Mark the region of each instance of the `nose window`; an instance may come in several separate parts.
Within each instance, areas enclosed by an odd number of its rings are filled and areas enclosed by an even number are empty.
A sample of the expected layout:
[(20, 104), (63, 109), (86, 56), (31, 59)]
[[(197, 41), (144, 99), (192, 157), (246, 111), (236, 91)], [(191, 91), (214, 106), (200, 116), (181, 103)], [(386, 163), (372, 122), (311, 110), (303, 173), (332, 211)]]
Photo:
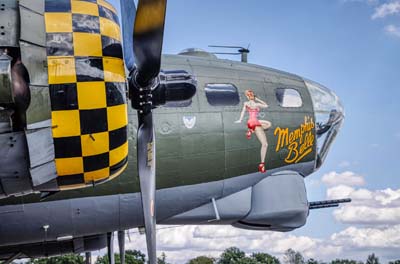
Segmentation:
[(338, 96), (328, 89), (323, 86), (313, 82), (307, 81), (306, 83), (311, 95), (313, 103), (314, 110), (316, 117), (317, 130), (317, 134), (321, 135), (326, 132), (328, 126), (332, 125), (337, 119), (344, 115), (344, 111)]
[(308, 81), (306, 81), (307, 87), (308, 87), (313, 101), (314, 109), (316, 112), (325, 113), (329, 113), (333, 110), (335, 110), (339, 112), (343, 112), (343, 108), (337, 95), (325, 87), (316, 83)]
[(279, 88), (277, 89), (276, 90), (276, 97), (278, 102), (281, 107), (301, 107), (302, 105), (302, 99), (300, 94), (297, 90), (289, 88)]
[(344, 110), (342, 105), (337, 95), (325, 87), (314, 82), (310, 81), (306, 81), (306, 84), (309, 90), (313, 103), (314, 110), (315, 114), (318, 156), (317, 167), (321, 166), (322, 163), (326, 157), (328, 151), (336, 136), (339, 130), (343, 120), (344, 116)]

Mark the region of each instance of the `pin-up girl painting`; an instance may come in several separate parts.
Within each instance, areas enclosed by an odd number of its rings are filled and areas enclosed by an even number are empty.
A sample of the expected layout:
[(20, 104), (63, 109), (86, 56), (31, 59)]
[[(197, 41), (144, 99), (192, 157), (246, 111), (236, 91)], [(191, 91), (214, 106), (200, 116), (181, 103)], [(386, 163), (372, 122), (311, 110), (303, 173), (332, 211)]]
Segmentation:
[(255, 133), (257, 137), (261, 144), (261, 161), (258, 168), (261, 173), (266, 172), (265, 165), (265, 160), (267, 152), (268, 144), (266, 135), (264, 131), (271, 127), (271, 122), (266, 120), (258, 120), (258, 114), (261, 108), (267, 108), (268, 104), (262, 100), (255, 96), (254, 92), (251, 90), (246, 90), (245, 94), (248, 100), (248, 101), (244, 103), (239, 120), (234, 123), (241, 123), (244, 117), (246, 111), (248, 112), (249, 116), (247, 123), (248, 129), (246, 135), (247, 139), (251, 139), (252, 134)]

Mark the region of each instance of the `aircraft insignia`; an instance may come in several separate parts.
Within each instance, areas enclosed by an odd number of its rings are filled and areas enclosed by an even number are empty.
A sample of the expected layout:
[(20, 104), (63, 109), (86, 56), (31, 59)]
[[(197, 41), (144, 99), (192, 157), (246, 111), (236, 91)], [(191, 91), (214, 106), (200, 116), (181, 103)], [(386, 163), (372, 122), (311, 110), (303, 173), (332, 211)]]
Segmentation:
[(183, 116), (183, 122), (186, 128), (191, 129), (195, 126), (196, 122), (196, 116)]

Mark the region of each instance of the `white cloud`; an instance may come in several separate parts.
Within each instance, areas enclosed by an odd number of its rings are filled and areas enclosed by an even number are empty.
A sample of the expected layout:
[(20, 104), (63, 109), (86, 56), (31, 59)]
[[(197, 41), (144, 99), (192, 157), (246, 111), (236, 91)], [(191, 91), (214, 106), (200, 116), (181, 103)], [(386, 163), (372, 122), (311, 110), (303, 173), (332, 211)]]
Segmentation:
[(336, 219), (344, 223), (349, 223), (371, 225), (383, 225), (394, 224), (399, 223), (400, 219), (400, 208), (371, 208), (367, 206), (344, 206), (334, 211), (334, 215)]
[(375, 198), (378, 201), (383, 205), (386, 205), (395, 204), (399, 206), (400, 206), (400, 189), (398, 190), (393, 190), (390, 188), (388, 188), (384, 190), (378, 192)]
[(327, 189), (327, 199), (340, 199), (349, 197), (352, 192), (354, 192), (354, 190), (352, 187), (344, 185), (340, 185), (338, 186), (332, 187)]
[(390, 188), (382, 190), (377, 190), (373, 191), (362, 188), (356, 189), (352, 187), (344, 185), (340, 185), (327, 189), (327, 199), (351, 198), (352, 202), (348, 204), (345, 204), (334, 210), (333, 214), (336, 220), (348, 224), (377, 225), (391, 225), (400, 223), (400, 189), (394, 190)]
[(400, 1), (396, 0), (398, 1), (394, 1), (387, 3), (385, 3), (377, 7), (371, 18), (373, 19), (382, 18), (387, 17), (385, 16), (393, 15), (399, 13), (400, 13)]
[[(333, 245), (326, 245), (323, 240), (305, 236), (298, 236), (288, 233), (261, 231), (254, 231), (238, 229), (231, 226), (184, 226), (172, 229), (159, 230), (157, 233), (158, 253), (165, 252), (167, 256), (167, 260), (172, 263), (184, 263), (197, 256), (204, 255), (213, 257), (217, 257), (227, 248), (234, 246), (239, 248), (249, 254), (253, 252), (266, 252), (281, 258), (288, 247), (300, 252), (307, 258), (327, 256), (329, 258), (337, 255), (341, 250), (339, 246)], [(132, 241), (127, 244), (127, 248), (138, 249), (146, 253), (145, 243), (145, 239), (143, 235), (131, 234)]]
[(383, 249), (393, 249), (398, 250), (400, 247), (400, 225), (396, 225), (391, 227), (385, 228), (362, 228), (350, 227), (338, 233), (336, 233), (331, 236), (331, 240), (334, 245), (345, 245), (346, 247), (360, 249), (372, 249), (376, 250)]
[[(370, 5), (377, 6), (371, 16), (372, 21), (373, 20), (385, 18), (389, 16), (395, 15), (399, 15), (400, 13), (400, 0), (395, 0), (387, 1), (384, 3), (380, 4), (380, 0), (341, 0), (344, 2), (355, 2), (366, 3)], [(388, 34), (396, 37), (400, 37), (400, 26), (396, 26), (392, 24), (391, 24), (384, 26), (384, 32)], [(370, 147), (375, 148), (379, 147), (379, 144), (375, 143), (373, 143), (369, 145)]]
[[(282, 259), (284, 253), (288, 248), (292, 248), (297, 251), (301, 252), (306, 258), (314, 258), (327, 261), (337, 257), (350, 258), (364, 260), (367, 253), (374, 252), (384, 259), (388, 259), (395, 254), (400, 246), (400, 225), (396, 225), (389, 227), (378, 227), (360, 228), (353, 226), (333, 234), (329, 237), (323, 239), (306, 236), (299, 236), (288, 233), (283, 233), (263, 231), (253, 231), (237, 229), (230, 226), (185, 226), (172, 229), (159, 230), (157, 233), (158, 239), (158, 253), (165, 252), (167, 257), (167, 261), (171, 263), (186, 263), (188, 260), (197, 256), (204, 255), (217, 258), (222, 252), (226, 248), (233, 246), (237, 247), (249, 254), (253, 252), (266, 252)], [(146, 252), (144, 235), (134, 234), (131, 237), (131, 242), (127, 243), (127, 249), (137, 249)]]
[(360, 186), (365, 184), (365, 181), (363, 177), (354, 173), (355, 172), (348, 171), (341, 173), (334, 172), (330, 172), (322, 176), (322, 182), (329, 186), (333, 186), (343, 184), (349, 186)]
[[(391, 24), (392, 25), (389, 25), (385, 26), (384, 30), (386, 33), (396, 37), (400, 37), (400, 27), (397, 27)], [(396, 136), (396, 137), (400, 137), (397, 133)]]
[(353, 200), (351, 204), (355, 205), (359, 205), (368, 206), (372, 208), (389, 208), (400, 207), (400, 189), (394, 190), (389, 188), (382, 190), (378, 190), (372, 191), (367, 189), (361, 188), (357, 189), (344, 185), (340, 185), (327, 189), (327, 199), (335, 199), (341, 196), (350, 196)]

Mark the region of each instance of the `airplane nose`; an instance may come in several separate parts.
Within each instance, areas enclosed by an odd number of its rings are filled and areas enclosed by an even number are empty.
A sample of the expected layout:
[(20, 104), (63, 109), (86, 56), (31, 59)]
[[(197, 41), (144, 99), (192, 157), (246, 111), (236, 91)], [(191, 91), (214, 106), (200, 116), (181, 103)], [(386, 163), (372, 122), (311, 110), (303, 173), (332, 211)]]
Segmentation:
[(320, 167), (324, 161), (331, 146), (339, 132), (345, 116), (344, 108), (338, 96), (329, 89), (315, 82), (309, 80), (305, 80), (305, 83), (310, 93), (312, 99), (315, 117), (317, 144), (317, 149), (316, 170)]

